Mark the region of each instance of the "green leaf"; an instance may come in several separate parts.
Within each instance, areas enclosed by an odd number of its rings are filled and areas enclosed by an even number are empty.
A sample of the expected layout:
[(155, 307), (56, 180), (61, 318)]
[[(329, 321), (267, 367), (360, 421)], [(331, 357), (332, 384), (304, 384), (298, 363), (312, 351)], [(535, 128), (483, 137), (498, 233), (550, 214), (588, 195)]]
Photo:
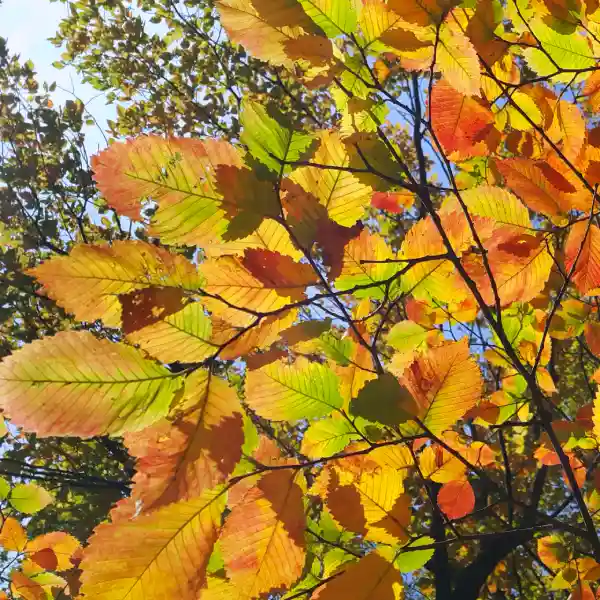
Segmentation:
[(26, 484), (18, 484), (11, 491), (9, 499), (10, 504), (17, 510), (23, 513), (29, 514), (33, 514), (38, 512), (44, 508), (49, 504), (53, 502), (54, 498), (48, 491), (33, 483)]
[[(434, 553), (434, 549), (427, 549), (420, 551), (405, 551), (400, 554), (394, 563), (395, 566), (402, 572), (406, 573), (414, 571), (424, 566)], [(433, 544), (435, 540), (429, 536), (424, 536), (408, 546), (404, 549)]]
[(394, 426), (409, 420), (418, 412), (418, 408), (408, 390), (400, 385), (396, 377), (389, 373), (385, 373), (375, 380), (369, 382), (362, 388), (357, 397), (351, 402), (351, 410), (353, 414), (384, 425)]
[(402, 352), (411, 351), (422, 345), (425, 341), (429, 331), (420, 325), (410, 320), (406, 320), (396, 324), (390, 331), (388, 335), (387, 343), (397, 350)]
[(264, 107), (256, 102), (245, 100), (242, 107), (241, 120), (243, 130), (240, 138), (241, 142), (247, 146), (250, 153), (271, 170), (277, 172), (290, 170), (290, 166), (284, 167), (282, 162), (290, 162), (297, 161), (303, 153), (307, 150), (313, 139), (311, 135), (284, 127), (269, 115)]
[(9, 482), (4, 478), (0, 478), (0, 500), (2, 500), (6, 499), (9, 494), (11, 489), (10, 486)]
[(302, 446), (302, 453), (311, 458), (318, 458), (324, 456), (330, 456), (340, 452), (352, 441), (358, 438), (358, 434), (349, 421), (337, 415), (334, 416), (318, 421), (310, 426), (304, 435)]
[(331, 332), (324, 332), (319, 339), (319, 344), (326, 356), (341, 365), (344, 366), (348, 364), (354, 347), (353, 341), (348, 337), (341, 339), (337, 337)]
[(339, 35), (348, 35), (352, 34), (356, 31), (358, 22), (358, 12), (360, 8), (360, 0), (299, 0), (304, 10), (311, 18), (323, 31), (329, 37), (335, 37)]

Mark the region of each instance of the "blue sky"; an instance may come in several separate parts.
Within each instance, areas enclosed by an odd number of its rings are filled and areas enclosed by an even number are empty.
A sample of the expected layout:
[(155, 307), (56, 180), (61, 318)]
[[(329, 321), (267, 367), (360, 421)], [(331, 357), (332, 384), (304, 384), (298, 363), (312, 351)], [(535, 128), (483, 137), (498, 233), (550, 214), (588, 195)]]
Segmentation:
[[(71, 68), (57, 70), (51, 64), (60, 58), (61, 50), (49, 42), (48, 38), (54, 35), (60, 21), (67, 13), (67, 6), (59, 2), (53, 3), (48, 0), (4, 0), (0, 6), (0, 36), (7, 38), (9, 47), (12, 52), (21, 55), (22, 60), (31, 59), (35, 65), (39, 80), (57, 84), (57, 89), (53, 95), (54, 103), (62, 103), (73, 96), (70, 92), (74, 92), (87, 106), (89, 110), (102, 125), (112, 116), (115, 108), (106, 106), (103, 96), (98, 96), (98, 92), (89, 85), (80, 83), (80, 76)], [(92, 153), (105, 146), (104, 140), (98, 131), (88, 128), (88, 151)]]

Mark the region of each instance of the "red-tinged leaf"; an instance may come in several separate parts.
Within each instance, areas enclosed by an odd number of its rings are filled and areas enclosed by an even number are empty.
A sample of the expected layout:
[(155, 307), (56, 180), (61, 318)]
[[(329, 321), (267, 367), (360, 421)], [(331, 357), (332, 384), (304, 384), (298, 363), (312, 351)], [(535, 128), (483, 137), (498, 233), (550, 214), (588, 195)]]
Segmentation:
[(328, 276), (331, 281), (340, 276), (343, 265), (344, 255), (346, 246), (360, 235), (364, 228), (362, 223), (357, 223), (351, 227), (344, 227), (328, 219), (319, 222), (317, 228), (315, 240), (321, 248), (323, 263), (329, 267), (329, 271)]
[(185, 296), (182, 290), (175, 288), (168, 288), (153, 287), (119, 296), (122, 308), (122, 326), (124, 333), (129, 334), (160, 321), (183, 308)]
[(84, 244), (75, 245), (68, 256), (55, 256), (27, 272), (43, 286), (43, 292), (79, 320), (92, 322), (100, 318), (106, 326), (118, 327), (121, 323), (121, 306), (119, 296), (154, 286), (174, 288), (189, 291), (195, 291), (202, 287), (203, 281), (195, 266), (185, 258), (149, 243), (138, 241), (116, 241), (111, 246)]
[(431, 98), (431, 113), (432, 125), (436, 135), (446, 152), (451, 153), (455, 152), (461, 157), (485, 156), (489, 153), (489, 149), (486, 145), (484, 140), (493, 126), (494, 117), (488, 106), (481, 100), (465, 96), (457, 91), (445, 80), (441, 80), (434, 85)]
[(462, 481), (452, 481), (444, 484), (438, 492), (437, 501), (440, 508), (449, 519), (457, 519), (467, 515), (473, 511), (475, 504), (475, 497), (473, 489), (468, 480)]
[(439, 434), (455, 425), (458, 420), (480, 400), (482, 391), (482, 379), (480, 369), (470, 353), (467, 338), (463, 340), (430, 349), (421, 357), (414, 361), (404, 373), (403, 382), (421, 407), (420, 419), (434, 434)]
[[(499, 171), (505, 179), (509, 188), (523, 200), (531, 209), (551, 217), (558, 216), (574, 209), (589, 210), (591, 199), (588, 194), (576, 193), (566, 193), (555, 186), (552, 181), (557, 181), (556, 175), (551, 175), (551, 180), (547, 176), (549, 171), (548, 167), (539, 167), (542, 163), (538, 161), (524, 158), (511, 158), (502, 160), (495, 160), (495, 164)], [(559, 182), (562, 187), (566, 186), (562, 177)]]
[(248, 169), (230, 165), (219, 165), (215, 170), (217, 184), (216, 188), (222, 196), (222, 207), (230, 221), (223, 238), (227, 240), (234, 240), (243, 238), (251, 234), (258, 229), (265, 217), (278, 217), (280, 210), (273, 183), (259, 179), (254, 172)]
[[(554, 263), (551, 252), (552, 244), (541, 234), (524, 233), (523, 229), (511, 226), (504, 226), (495, 230), (491, 238), (484, 243), (488, 253), (488, 259), (502, 306), (506, 306), (514, 302), (526, 302), (532, 300), (544, 289)], [(475, 282), (486, 303), (493, 304), (495, 300), (489, 276), (479, 255), (471, 254), (463, 260), (466, 270)]]
[(298, 263), (288, 256), (266, 250), (250, 249), (245, 252), (242, 263), (251, 274), (266, 287), (274, 289), (306, 288), (307, 286), (315, 284), (320, 280), (310, 264)]
[(304, 537), (305, 521), (302, 490), (298, 482), (300, 478), (297, 473), (279, 471), (265, 474), (233, 508), (226, 521), (219, 540), (228, 577), (242, 598), (254, 598), (288, 588), (300, 577), (304, 563), (306, 543)]
[(591, 290), (600, 286), (600, 229), (593, 224), (588, 228), (588, 221), (579, 221), (572, 226), (567, 239), (565, 250), (565, 265), (567, 272), (571, 270), (577, 257), (579, 256), (572, 278), (573, 282), (581, 294), (586, 294)]
[(206, 568), (220, 529), (225, 496), (222, 490), (208, 491), (190, 501), (176, 503), (130, 521), (118, 521), (114, 523), (104, 523), (97, 527), (84, 553), (82, 564), (82, 595), (97, 600), (164, 600), (171, 597), (180, 600), (196, 600), (206, 580)]
[(225, 481), (241, 458), (243, 439), (243, 424), (240, 404), (234, 389), (221, 379), (203, 370), (198, 370), (187, 378), (182, 398), (173, 411), (173, 415), (138, 433), (125, 435), (125, 442), (131, 454), (137, 458), (132, 498), (139, 504), (138, 509), (145, 513), (174, 502), (191, 499)]
[(579, 581), (570, 595), (568, 600), (594, 600), (596, 597), (593, 592), (589, 584), (584, 582)]
[(585, 339), (587, 344), (589, 348), (595, 355), (600, 357), (600, 323), (591, 321), (585, 323), (584, 330)]
[(386, 211), (397, 214), (403, 213), (404, 211), (409, 209), (413, 206), (415, 198), (414, 194), (411, 192), (401, 191), (403, 192), (375, 192), (372, 197), (371, 202), (371, 206)]
[(29, 558), (34, 562), (45, 570), (52, 571), (56, 569), (58, 565), (58, 559), (56, 554), (51, 548), (47, 548), (31, 554)]
[(158, 209), (152, 219), (151, 232), (165, 243), (194, 244), (218, 240), (227, 228), (227, 221), (221, 208), (221, 195), (215, 187), (215, 168), (219, 165), (242, 166), (241, 154), (228, 142), (217, 140), (200, 140), (193, 138), (164, 138), (153, 135), (140, 137), (123, 143), (115, 143), (92, 159), (92, 166), (98, 186), (109, 205), (122, 215), (139, 220), (143, 199), (151, 198), (158, 203)]
[(304, 59), (307, 60), (315, 66), (323, 66), (333, 59), (333, 46), (330, 40), (324, 37), (316, 35), (303, 35), (296, 39), (289, 39), (284, 42), (284, 47), (287, 54), (290, 58), (295, 61)]
[(79, 541), (71, 535), (64, 532), (51, 532), (39, 536), (30, 541), (27, 546), (27, 551), (36, 553), (45, 551), (49, 549), (53, 551), (57, 560), (57, 565), (56, 570), (61, 571), (65, 571), (72, 568), (76, 562), (76, 556), (81, 550), (81, 545)]
[(559, 190), (566, 193), (574, 193), (578, 190), (572, 183), (567, 180), (567, 178), (554, 168), (547, 162), (541, 161), (536, 161), (535, 166), (541, 170), (547, 180)]
[(403, 587), (401, 575), (393, 565), (375, 551), (362, 558), (357, 562), (346, 566), (339, 575), (323, 586), (319, 588), (313, 596), (314, 600), (338, 600), (342, 599), (363, 600), (396, 600)]

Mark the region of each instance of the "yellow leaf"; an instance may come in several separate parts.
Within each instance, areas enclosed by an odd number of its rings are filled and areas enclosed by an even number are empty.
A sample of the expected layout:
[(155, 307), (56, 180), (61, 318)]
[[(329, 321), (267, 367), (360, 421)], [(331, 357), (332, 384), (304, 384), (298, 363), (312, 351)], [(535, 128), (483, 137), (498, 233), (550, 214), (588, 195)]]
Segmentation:
[(27, 534), (19, 522), (14, 517), (7, 517), (3, 519), (0, 531), (0, 544), (4, 550), (9, 551), (22, 552), (25, 548), (27, 544)]
[(225, 141), (207, 139), (203, 141), (191, 138), (163, 138), (154, 135), (139, 137), (124, 143), (115, 143), (92, 159), (92, 165), (99, 188), (109, 204), (122, 215), (139, 220), (143, 199), (151, 198), (158, 203), (158, 209), (152, 220), (150, 232), (168, 244), (201, 244), (206, 241), (218, 240), (228, 227), (225, 212), (220, 208), (221, 195), (216, 189), (215, 170), (218, 165), (242, 166), (242, 160), (238, 150)]
[(403, 588), (402, 577), (393, 564), (374, 551), (342, 570), (341, 574), (317, 590), (313, 596), (314, 600), (338, 600), (344, 598), (355, 600), (400, 600), (403, 596), (402, 592)]
[[(321, 167), (303, 167), (298, 169), (291, 174), (290, 179), (301, 186), (307, 192), (313, 194), (326, 209), (330, 218), (341, 225), (347, 227), (351, 226), (363, 216), (366, 207), (370, 204), (372, 189), (358, 180), (352, 173), (327, 168)], [(351, 163), (347, 147), (343, 142), (339, 134), (334, 131), (323, 131), (320, 135), (320, 145), (311, 162), (328, 167), (334, 167), (345, 168)]]
[(104, 523), (97, 527), (84, 554), (82, 565), (82, 594), (91, 600), (164, 600), (171, 597), (180, 600), (196, 600), (205, 580), (206, 567), (220, 528), (222, 513), (225, 503), (225, 495), (221, 490), (206, 492), (190, 501), (177, 503), (131, 521), (121, 521), (114, 523)]
[(471, 42), (457, 26), (451, 26), (447, 23), (441, 26), (439, 37), (436, 60), (436, 66), (442, 73), (444, 77), (457, 91), (466, 96), (480, 96), (481, 79), (478, 56)]
[(200, 362), (217, 351), (217, 346), (211, 342), (212, 327), (210, 317), (206, 315), (202, 304), (195, 302), (187, 305), (182, 310), (168, 316), (156, 323), (127, 334), (128, 341), (138, 345), (150, 355), (164, 363), (171, 363), (179, 361), (188, 363)]
[(241, 45), (256, 57), (274, 64), (293, 68), (293, 62), (286, 53), (285, 42), (299, 37), (303, 32), (302, 28), (295, 26), (290, 27), (286, 25), (274, 26), (270, 24), (275, 20), (277, 11), (283, 11), (286, 3), (279, 0), (272, 0), (270, 10), (275, 14), (267, 19), (257, 11), (250, 0), (219, 0), (216, 4), (223, 25), (233, 43)]
[(463, 340), (431, 349), (425, 354), (417, 359), (404, 373), (403, 381), (421, 408), (420, 419), (428, 429), (437, 435), (454, 426), (460, 418), (480, 400), (482, 392), (482, 379), (480, 370), (475, 360), (470, 354), (468, 342), (465, 337)]
[(92, 322), (100, 318), (108, 326), (118, 327), (121, 322), (121, 306), (118, 296), (153, 286), (172, 287), (195, 292), (202, 286), (203, 280), (195, 266), (183, 257), (148, 243), (139, 241), (116, 241), (111, 246), (82, 244), (74, 247), (68, 256), (57, 256), (28, 271), (43, 287), (43, 291), (79, 320)]
[(269, 592), (287, 588), (300, 577), (304, 565), (305, 555), (303, 490), (297, 482), (301, 474), (279, 471), (266, 474), (244, 496), (232, 509), (225, 523), (219, 542), (225, 562), (226, 572), (237, 594), (228, 597), (249, 599), (258, 597)]

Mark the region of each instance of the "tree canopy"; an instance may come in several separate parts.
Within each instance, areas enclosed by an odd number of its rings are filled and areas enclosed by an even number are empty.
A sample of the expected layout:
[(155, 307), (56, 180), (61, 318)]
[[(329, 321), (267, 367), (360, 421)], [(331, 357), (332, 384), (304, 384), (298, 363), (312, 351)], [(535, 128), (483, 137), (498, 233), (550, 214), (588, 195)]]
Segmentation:
[(1, 326), (0, 403), (4, 416), (0, 490), (1, 598), (111, 600), (346, 600), (550, 598), (584, 600), (600, 597), (600, 392), (600, 123), (600, 5), (597, 0), (144, 0), (61, 0), (70, 10), (53, 41), (65, 50), (57, 68), (69, 65), (118, 107), (103, 149), (89, 159), (84, 130), (96, 122), (79, 99), (54, 107), (51, 86), (38, 84), (32, 64), (12, 55), (0, 39), (0, 266)]

